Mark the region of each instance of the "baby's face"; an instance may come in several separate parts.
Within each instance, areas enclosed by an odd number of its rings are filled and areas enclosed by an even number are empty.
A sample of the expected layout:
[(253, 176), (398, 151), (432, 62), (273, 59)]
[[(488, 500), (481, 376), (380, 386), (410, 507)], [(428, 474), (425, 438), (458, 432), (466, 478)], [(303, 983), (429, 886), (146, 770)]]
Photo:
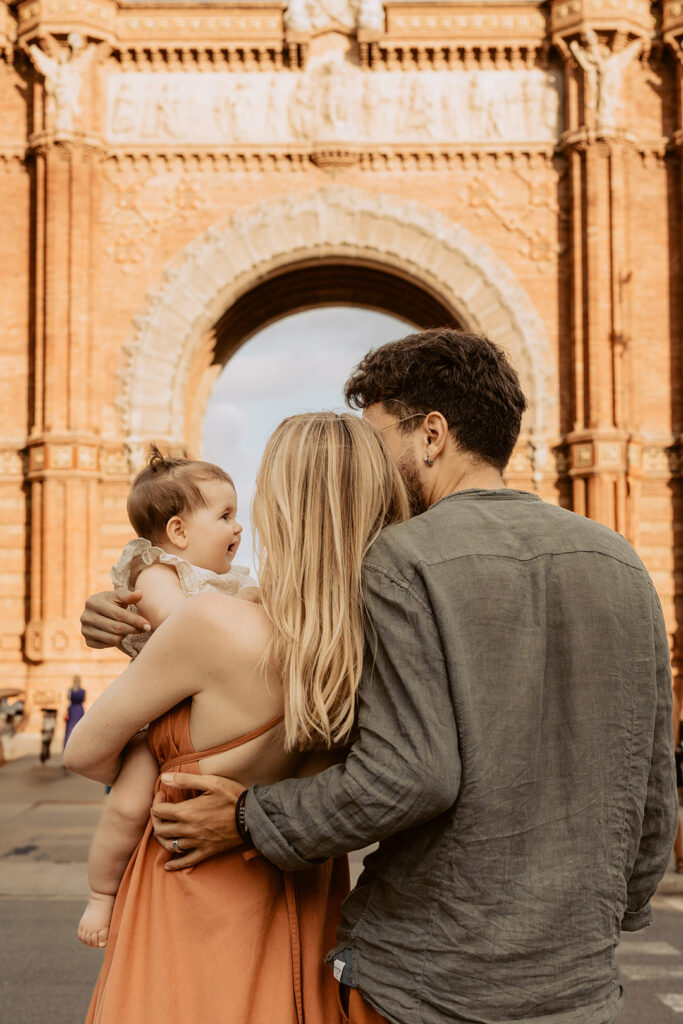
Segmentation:
[(237, 498), (234, 488), (227, 481), (215, 480), (199, 481), (200, 487), (206, 506), (184, 516), (187, 531), (188, 543), (183, 555), (186, 560), (197, 566), (220, 574), (229, 571), (241, 539), (242, 525), (236, 520), (237, 506)]

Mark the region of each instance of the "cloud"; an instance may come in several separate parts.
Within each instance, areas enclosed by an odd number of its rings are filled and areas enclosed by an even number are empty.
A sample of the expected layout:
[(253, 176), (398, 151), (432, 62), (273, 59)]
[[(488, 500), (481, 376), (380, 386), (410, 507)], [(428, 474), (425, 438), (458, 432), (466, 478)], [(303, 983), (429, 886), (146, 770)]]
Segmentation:
[(343, 385), (349, 373), (369, 349), (407, 333), (406, 323), (386, 315), (358, 307), (320, 307), (284, 318), (265, 328), (246, 343), (227, 364), (216, 383), (207, 408), (203, 436), (203, 457), (225, 467), (235, 480), (240, 514), (244, 529), (238, 562), (252, 565), (252, 538), (248, 518), (257, 468), (266, 443), (273, 430), (286, 416), (305, 411), (344, 408)]

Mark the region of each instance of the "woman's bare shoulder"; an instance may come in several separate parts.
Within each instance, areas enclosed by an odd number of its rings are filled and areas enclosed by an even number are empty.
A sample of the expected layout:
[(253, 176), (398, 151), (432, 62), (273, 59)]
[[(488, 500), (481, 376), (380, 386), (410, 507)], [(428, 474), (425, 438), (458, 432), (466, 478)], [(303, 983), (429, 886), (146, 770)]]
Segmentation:
[(258, 658), (268, 640), (270, 630), (267, 618), (260, 605), (219, 593), (202, 593), (186, 598), (163, 625), (172, 628), (198, 655), (202, 661), (209, 659), (244, 656)]

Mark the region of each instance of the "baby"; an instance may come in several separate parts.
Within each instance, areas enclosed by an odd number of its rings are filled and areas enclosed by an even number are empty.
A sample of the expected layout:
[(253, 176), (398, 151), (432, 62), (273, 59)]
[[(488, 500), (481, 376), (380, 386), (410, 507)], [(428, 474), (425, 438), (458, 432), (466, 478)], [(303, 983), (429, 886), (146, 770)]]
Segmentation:
[[(215, 591), (258, 602), (258, 589), (246, 568), (231, 564), (239, 546), (242, 527), (236, 519), (237, 498), (232, 478), (215, 464), (178, 458), (165, 458), (154, 445), (146, 467), (136, 476), (127, 504), (129, 519), (139, 537), (128, 543), (111, 573), (113, 584), (142, 593), (136, 609), (156, 629), (186, 597), (205, 591)], [(90, 848), (88, 867), (90, 898), (79, 924), (78, 937), (83, 943), (94, 948), (106, 946), (115, 897), (130, 858), (147, 825), (155, 779), (150, 778), (149, 756), (139, 751), (145, 735), (141, 734), (129, 746), (119, 775), (109, 795)], [(133, 658), (140, 652), (150, 633), (128, 635), (120, 645)]]

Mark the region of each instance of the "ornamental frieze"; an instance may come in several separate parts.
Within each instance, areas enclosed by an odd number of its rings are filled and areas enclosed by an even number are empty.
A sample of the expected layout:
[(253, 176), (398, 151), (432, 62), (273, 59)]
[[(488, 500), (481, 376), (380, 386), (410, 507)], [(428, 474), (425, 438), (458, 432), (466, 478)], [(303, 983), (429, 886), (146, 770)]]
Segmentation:
[(539, 69), (521, 70), (364, 72), (359, 67), (329, 58), (304, 72), (218, 72), (208, 75), (189, 70), (180, 74), (166, 71), (110, 71), (107, 78), (106, 137), (110, 145), (238, 145), (297, 146), (319, 142), (355, 142), (363, 144), (396, 144), (402, 141), (452, 143), (469, 142), (555, 143), (560, 132), (561, 80), (555, 72)]

